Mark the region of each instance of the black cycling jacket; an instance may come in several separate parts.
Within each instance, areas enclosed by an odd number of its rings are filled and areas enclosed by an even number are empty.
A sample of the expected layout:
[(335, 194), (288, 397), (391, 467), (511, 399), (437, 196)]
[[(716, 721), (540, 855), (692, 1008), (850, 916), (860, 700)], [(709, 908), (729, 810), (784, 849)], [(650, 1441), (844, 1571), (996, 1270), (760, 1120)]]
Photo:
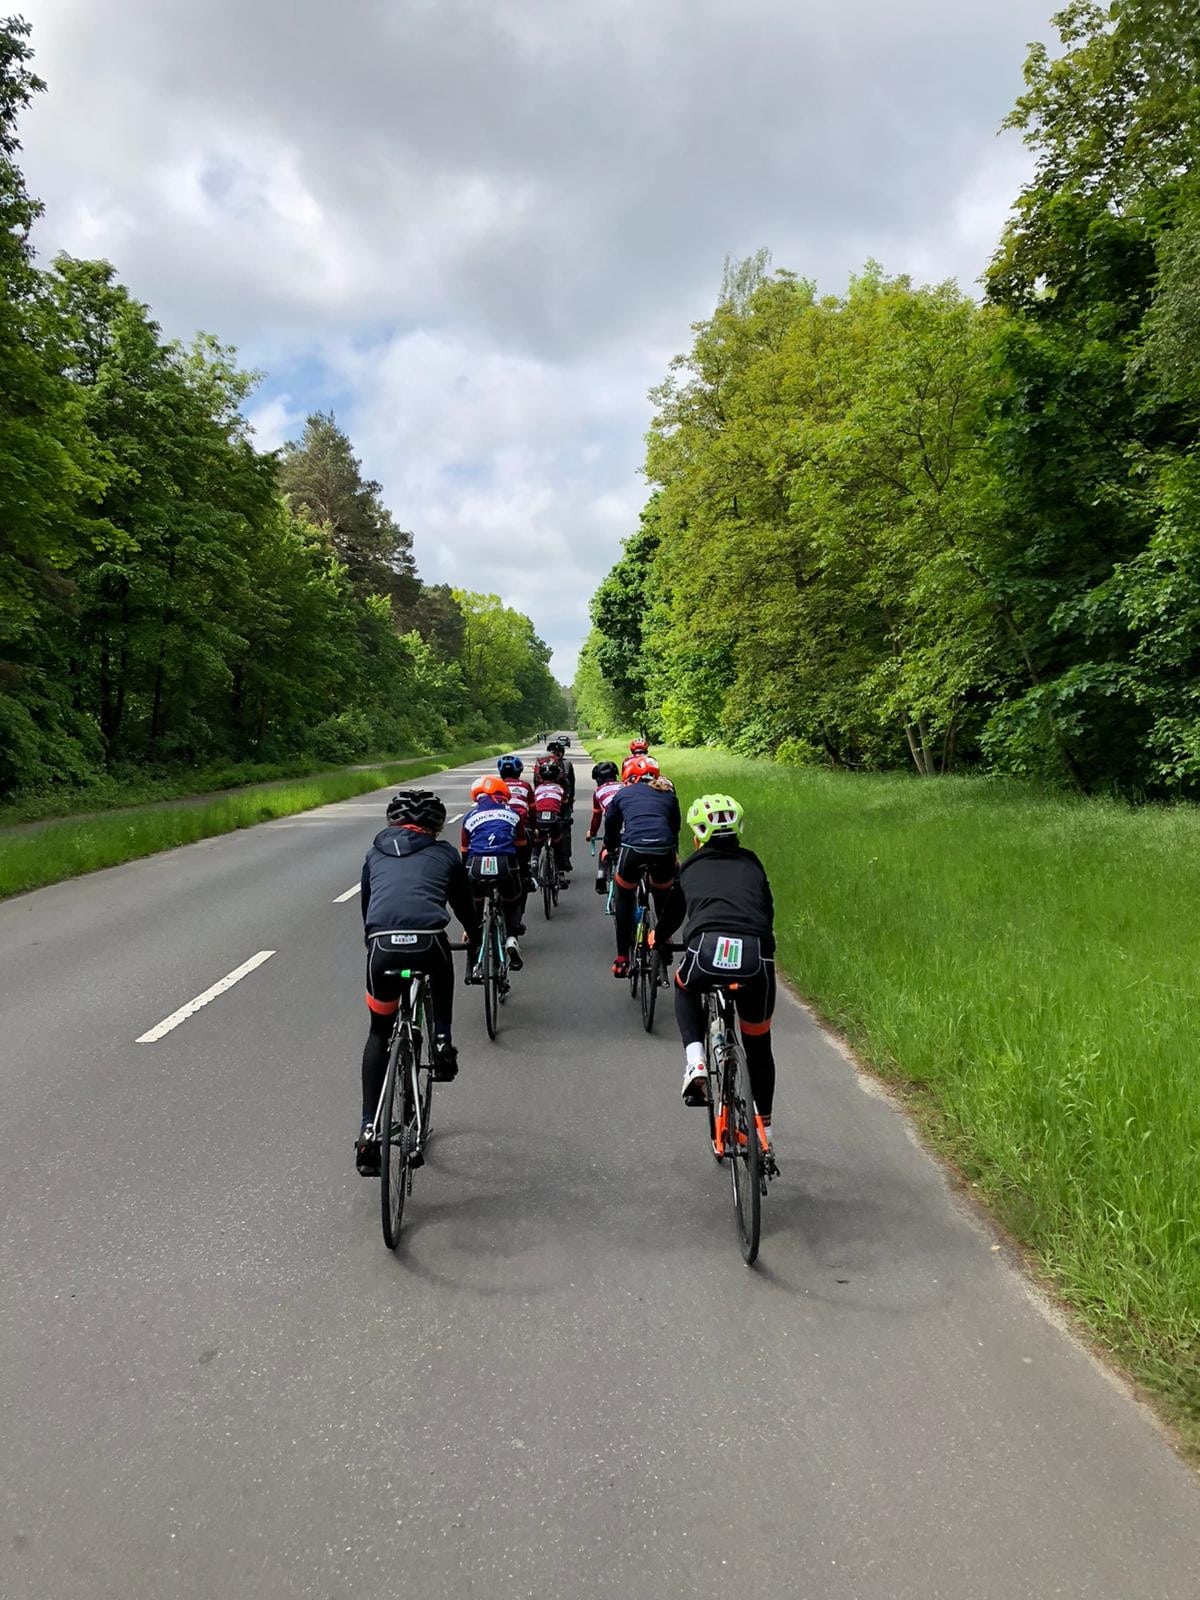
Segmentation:
[(707, 932), (753, 935), (760, 938), (763, 956), (773, 956), (775, 947), (773, 930), (774, 914), (773, 899), (767, 875), (756, 854), (742, 847), (710, 843), (684, 859), (677, 882), (659, 920), (658, 937), (669, 942), (682, 922), (685, 926), (681, 942), (688, 945), (696, 935)]
[(388, 826), (377, 835), (365, 859), (361, 884), (361, 904), (366, 938), (384, 932), (411, 930), (441, 930), (447, 926), (451, 909), (475, 943), (481, 931), (470, 882), (459, 852), (449, 843), (407, 826)]
[(649, 852), (676, 850), (682, 821), (678, 799), (674, 791), (654, 789), (648, 782), (623, 786), (612, 798), (605, 813), (604, 826), (604, 843), (611, 853), (623, 844)]

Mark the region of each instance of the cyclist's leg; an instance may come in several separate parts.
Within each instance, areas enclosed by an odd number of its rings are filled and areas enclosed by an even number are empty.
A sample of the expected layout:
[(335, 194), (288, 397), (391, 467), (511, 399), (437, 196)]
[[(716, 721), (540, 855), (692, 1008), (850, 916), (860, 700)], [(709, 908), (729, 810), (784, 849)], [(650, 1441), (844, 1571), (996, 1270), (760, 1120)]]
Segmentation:
[(571, 869), (566, 831), (562, 819), (552, 825), (552, 836), (555, 862), (560, 873), (569, 873)]
[(614, 905), (616, 948), (618, 958), (628, 958), (632, 936), (636, 892), (640, 863), (637, 853), (627, 846), (623, 846), (619, 851), (615, 867), (615, 879), (616, 889)]
[(454, 960), (446, 935), (440, 934), (433, 939), (430, 949), (421, 957), (420, 966), (429, 973), (434, 1032), (432, 1044), (433, 1058), (437, 1065), (436, 1077), (441, 1081), (451, 1081), (457, 1070), (457, 1054), (452, 1041), (453, 1008), (455, 980)]
[(648, 858), (649, 880), (656, 916), (661, 916), (676, 879), (677, 873), (676, 855), (672, 851)]
[(710, 980), (698, 970), (697, 959), (699, 940), (694, 939), (683, 955), (675, 976), (674, 995), (676, 1021), (685, 1051), (683, 1094), (686, 1104), (705, 1105), (708, 1099), (704, 1051), (704, 1041), (706, 1022), (704, 999)]
[(758, 973), (738, 980), (738, 988), (734, 996), (756, 1108), (768, 1129), (771, 1124), (776, 1075), (771, 1038), (771, 1030), (776, 994), (776, 986), (773, 960), (762, 960)]
[(524, 898), (521, 871), (515, 858), (507, 860), (501, 858), (501, 873), (498, 884), (504, 915), (506, 934), (510, 937), (518, 937), (521, 927)]
[(562, 841), (560, 861), (561, 870), (567, 873), (572, 872), (572, 844), (573, 810), (571, 806), (563, 813), (562, 826)]
[(517, 860), (520, 877), (520, 888), (521, 892), (520, 907), (520, 918), (523, 923), (528, 896), (531, 871), (531, 863), (533, 847), (531, 843), (517, 846)]

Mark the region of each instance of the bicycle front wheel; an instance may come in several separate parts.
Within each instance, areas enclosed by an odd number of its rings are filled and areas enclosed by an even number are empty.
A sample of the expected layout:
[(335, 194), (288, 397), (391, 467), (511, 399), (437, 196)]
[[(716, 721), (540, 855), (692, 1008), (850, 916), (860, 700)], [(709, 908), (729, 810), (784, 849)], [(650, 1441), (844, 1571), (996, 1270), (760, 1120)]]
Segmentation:
[(737, 1048), (735, 1068), (725, 1074), (727, 1087), (731, 1092), (728, 1114), (731, 1134), (731, 1184), (741, 1252), (747, 1265), (753, 1264), (759, 1251), (761, 1212), (760, 1153), (748, 1068), (743, 1051)]
[(383, 1237), (387, 1248), (394, 1250), (398, 1245), (409, 1177), (409, 1062), (406, 1048), (398, 1046), (392, 1049), (384, 1095), (380, 1132), (381, 1180), (381, 1214)]

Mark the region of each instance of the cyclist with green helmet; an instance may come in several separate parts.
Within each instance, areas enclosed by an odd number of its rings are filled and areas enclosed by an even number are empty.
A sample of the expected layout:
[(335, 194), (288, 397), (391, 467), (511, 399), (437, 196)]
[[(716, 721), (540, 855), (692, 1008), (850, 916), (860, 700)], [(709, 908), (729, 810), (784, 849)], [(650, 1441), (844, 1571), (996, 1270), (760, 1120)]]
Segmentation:
[(715, 986), (738, 985), (733, 994), (761, 1130), (770, 1153), (775, 1070), (770, 1033), (775, 1002), (773, 899), (767, 875), (756, 854), (742, 847), (743, 809), (729, 795), (708, 794), (694, 801), (685, 819), (693, 835), (694, 851), (681, 865), (677, 885), (658, 923), (657, 942), (667, 943), (681, 926), (683, 952), (675, 979), (675, 1013), (686, 1053), (682, 1095), (686, 1105), (707, 1105), (709, 1094), (704, 1058), (705, 992)]

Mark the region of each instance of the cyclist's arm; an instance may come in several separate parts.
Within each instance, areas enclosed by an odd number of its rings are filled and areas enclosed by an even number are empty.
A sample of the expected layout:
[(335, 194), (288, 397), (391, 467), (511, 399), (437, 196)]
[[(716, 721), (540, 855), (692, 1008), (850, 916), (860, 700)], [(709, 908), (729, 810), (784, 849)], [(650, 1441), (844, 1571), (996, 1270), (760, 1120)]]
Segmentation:
[(461, 829), (460, 834), (460, 853), (464, 861), (464, 863), (469, 853), (470, 837), (468, 831), (464, 825)]
[(598, 836), (603, 822), (603, 812), (598, 800), (594, 796), (593, 800), (591, 820), (588, 833), (588, 837), (593, 839)]

